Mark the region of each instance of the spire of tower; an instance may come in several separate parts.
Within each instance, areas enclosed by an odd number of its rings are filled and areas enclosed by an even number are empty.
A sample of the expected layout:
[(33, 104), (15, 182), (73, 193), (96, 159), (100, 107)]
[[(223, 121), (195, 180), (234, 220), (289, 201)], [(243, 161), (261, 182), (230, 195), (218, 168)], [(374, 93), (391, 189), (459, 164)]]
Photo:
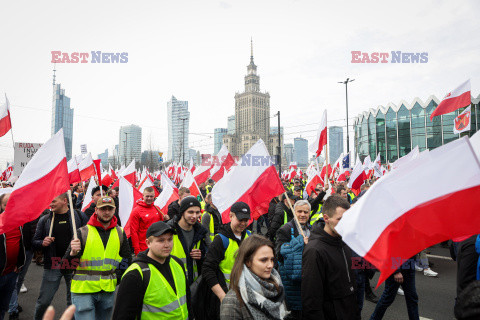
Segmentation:
[(251, 36), (251, 53), (250, 62), (251, 64), (255, 63), (253, 61), (253, 40)]
[(55, 82), (56, 74), (55, 76), (56, 68), (56, 63), (54, 64), (53, 75), (53, 80), (52, 85), (55, 86)]

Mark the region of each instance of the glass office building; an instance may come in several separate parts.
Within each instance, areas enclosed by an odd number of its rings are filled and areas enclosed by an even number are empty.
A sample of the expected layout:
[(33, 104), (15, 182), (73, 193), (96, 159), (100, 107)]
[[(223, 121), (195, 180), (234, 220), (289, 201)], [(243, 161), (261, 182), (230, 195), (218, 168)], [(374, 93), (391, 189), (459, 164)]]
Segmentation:
[(418, 145), (419, 151), (430, 150), (454, 140), (464, 135), (472, 135), (478, 130), (480, 123), (480, 95), (472, 100), (471, 107), (472, 114), (471, 131), (460, 134), (453, 134), (453, 127), (454, 118), (465, 109), (463, 108), (451, 113), (436, 117), (431, 121), (430, 116), (441, 101), (434, 96), (430, 96), (425, 103), (416, 97), (410, 105), (403, 100), (399, 106), (392, 103), (364, 112), (354, 119), (355, 148), (361, 160), (370, 155), (372, 162), (380, 152), (382, 163), (393, 162), (399, 158), (404, 156)]
[(62, 127), (64, 132), (64, 138), (65, 148), (67, 160), (71, 160), (72, 156), (73, 125), (74, 110), (70, 106), (70, 98), (65, 95), (65, 89), (61, 89), (61, 84), (55, 84), (53, 88), (52, 110), (51, 127), (51, 134), (52, 136), (58, 132)]

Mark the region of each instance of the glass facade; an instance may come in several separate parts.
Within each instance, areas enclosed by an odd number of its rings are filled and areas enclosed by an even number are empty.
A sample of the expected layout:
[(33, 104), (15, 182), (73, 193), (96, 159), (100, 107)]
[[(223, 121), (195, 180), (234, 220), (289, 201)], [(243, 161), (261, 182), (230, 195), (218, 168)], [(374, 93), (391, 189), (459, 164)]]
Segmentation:
[[(463, 109), (451, 113), (436, 117), (431, 121), (430, 116), (434, 109), (438, 106), (437, 99), (433, 96), (424, 103), (417, 98), (409, 106), (403, 103), (398, 107), (390, 103), (387, 108), (381, 107), (374, 111), (365, 112), (354, 119), (355, 148), (361, 160), (370, 155), (372, 162), (380, 153), (381, 163), (392, 162), (409, 153), (412, 149), (418, 146), (420, 151), (428, 149), (433, 149), (459, 138), (459, 134), (453, 134), (453, 125), (454, 119)], [(480, 122), (480, 106), (477, 98), (471, 105), (472, 115), (471, 131), (467, 135), (472, 136), (478, 130)]]
[(64, 137), (66, 156), (68, 160), (72, 157), (73, 124), (73, 118), (74, 110), (70, 106), (70, 98), (65, 95), (65, 89), (61, 89), (61, 84), (56, 84), (53, 88), (52, 110), (51, 133), (52, 137), (56, 133), (62, 128), (64, 132)]

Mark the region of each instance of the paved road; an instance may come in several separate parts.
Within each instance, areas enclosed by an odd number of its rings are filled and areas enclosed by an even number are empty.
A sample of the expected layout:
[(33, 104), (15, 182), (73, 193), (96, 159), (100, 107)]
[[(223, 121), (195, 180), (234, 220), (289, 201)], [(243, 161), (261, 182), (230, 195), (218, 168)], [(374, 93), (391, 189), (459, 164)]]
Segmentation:
[[(426, 319), (454, 319), (453, 314), (453, 305), (455, 296), (456, 276), (456, 265), (454, 261), (434, 257), (429, 260), (434, 263), (433, 270), (439, 273), (438, 278), (432, 278), (424, 276), (421, 272), (416, 272), (416, 281), (419, 298), (419, 306), (420, 316)], [(43, 272), (43, 267), (32, 264), (27, 274), (25, 283), (29, 292), (20, 294), (19, 301), (24, 310), (20, 315), (20, 319), (33, 319), (34, 309), (40, 286)], [(399, 320), (408, 319), (404, 297), (398, 295), (390, 308), (388, 309), (384, 319), (391, 320)], [(54, 299), (53, 304), (56, 310), (64, 310), (66, 306), (66, 296), (65, 285), (63, 281)], [(374, 309), (375, 305), (371, 302), (365, 301), (364, 309), (362, 315), (362, 319), (369, 319)], [(431, 249), (431, 253), (435, 255), (449, 257), (448, 250), (443, 248), (435, 247)], [(383, 284), (376, 292), (379, 297), (383, 291)], [(376, 285), (378, 278), (378, 274), (371, 282), (372, 286)]]

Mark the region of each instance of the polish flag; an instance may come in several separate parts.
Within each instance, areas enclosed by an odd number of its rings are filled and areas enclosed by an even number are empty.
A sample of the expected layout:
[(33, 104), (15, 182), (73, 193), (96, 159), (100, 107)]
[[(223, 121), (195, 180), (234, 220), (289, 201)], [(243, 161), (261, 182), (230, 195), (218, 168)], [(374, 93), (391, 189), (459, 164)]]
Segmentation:
[(292, 168), (296, 170), (297, 168), (297, 163), (295, 162), (290, 162), (289, 167), (289, 169), (293, 169)]
[(165, 174), (166, 173), (161, 173), (160, 181), (161, 181), (162, 188), (164, 188), (164, 183), (167, 184), (178, 193), (178, 187), (173, 183), (171, 179), (168, 178)]
[(107, 186), (107, 187), (111, 185), (113, 183), (113, 179), (111, 178), (110, 174), (109, 174), (105, 172), (101, 181), (101, 184)]
[[(402, 264), (402, 260), (410, 258), (422, 250), (437, 243), (462, 236), (480, 233), (480, 217), (478, 210), (480, 203), (480, 162), (473, 149), (480, 149), (480, 140), (475, 147), (466, 136), (431, 151), (392, 171), (374, 184), (364, 196), (351, 208), (343, 216), (336, 228), (342, 238), (354, 251), (374, 265), (381, 273), (377, 287)], [(461, 213), (461, 219), (451, 219)]]
[(69, 190), (69, 184), (68, 169), (65, 150), (64, 141), (63, 129), (60, 129), (57, 133), (44, 144), (40, 148), (26, 166), (21, 175), (16, 182), (6, 207), (5, 212), (0, 215), (0, 235), (18, 227), (39, 217), (43, 210), (48, 207), (52, 200), (59, 195)]
[(374, 166), (373, 168), (374, 172), (374, 176), (379, 178), (383, 176), (383, 168), (381, 164), (381, 161), (380, 154), (379, 152), (374, 162)]
[(110, 175), (113, 180), (117, 180), (118, 178), (115, 172), (109, 163), (109, 169)]
[(98, 180), (100, 184), (102, 180), (102, 178), (101, 173), (102, 175), (101, 166), (101, 159), (96, 159), (98, 160), (93, 160), (96, 174)]
[(193, 175), (193, 171), (194, 172), (196, 168), (194, 162), (193, 163), (193, 159), (191, 156), (190, 161), (189, 170)]
[(349, 188), (354, 189), (360, 189), (361, 186), (367, 178), (365, 174), (363, 166), (359, 159), (357, 159), (357, 161), (351, 175), (348, 185)]
[(323, 181), (318, 173), (318, 171), (314, 169), (314, 174), (311, 176), (309, 176), (309, 180), (308, 180), (305, 188), (305, 192), (306, 192), (309, 197), (314, 190), (317, 185), (317, 184), (321, 184), (323, 187)]
[(286, 177), (287, 180), (291, 181), (297, 174), (297, 173), (293, 167), (292, 167)]
[[(260, 138), (251, 148), (240, 161), (239, 165), (234, 167), (228, 174), (215, 185), (212, 191), (212, 201), (222, 215), (223, 222), (226, 223), (230, 221), (229, 214), (230, 207), (236, 202), (241, 201), (246, 203), (250, 206), (252, 218), (256, 220), (260, 216), (264, 214), (268, 211), (269, 203), (272, 198), (281, 194), (285, 191), (265, 145)], [(255, 162), (250, 159), (255, 158), (260, 159), (268, 159), (268, 161), (261, 161)]]
[(332, 165), (328, 164), (328, 174), (327, 171), (327, 167), (325, 166), (324, 165), (321, 171), (321, 174), (320, 175), (323, 181), (326, 181), (325, 175), (327, 174), (327, 178), (331, 175), (332, 171), (333, 171), (331, 166)]
[(392, 168), (395, 169), (396, 169), (400, 166), (413, 160), (419, 156), (419, 149), (418, 145), (406, 155), (398, 159), (392, 164)]
[(347, 178), (346, 172), (344, 172), (340, 174), (337, 179), (337, 182), (341, 182), (346, 181), (346, 176)]
[(75, 182), (80, 182), (81, 180), (80, 174), (77, 163), (75, 158), (70, 159), (67, 164), (69, 177), (69, 183), (72, 184), (77, 183)]
[(168, 211), (168, 207), (170, 203), (179, 199), (178, 191), (173, 188), (170, 180), (166, 175), (162, 173), (161, 180), (162, 187), (162, 191), (155, 201), (154, 204), (159, 207), (162, 212), (166, 214)]
[(308, 147), (310, 151), (315, 153), (316, 157), (319, 157), (324, 147), (327, 143), (327, 112), (325, 109), (320, 124), (315, 141)]
[(127, 237), (130, 237), (130, 224), (129, 218), (132, 211), (137, 201), (143, 197), (142, 193), (135, 188), (125, 177), (121, 176), (119, 179), (119, 197), (118, 195), (119, 203), (119, 215), (121, 223), (124, 228)]
[(187, 170), (185, 174), (185, 177), (182, 182), (180, 186), (181, 187), (185, 187), (189, 189), (192, 196), (193, 196), (197, 197), (200, 193), (199, 187), (198, 186), (191, 172)]
[(9, 103), (9, 101), (5, 94), (6, 103), (4, 105), (0, 105), (0, 137), (4, 136), (12, 128), (11, 121)]
[(212, 164), (211, 173), (210, 171), (212, 178), (217, 172), (218, 170), (219, 172), (222, 165), (222, 164), (226, 159), (226, 158), (229, 153), (228, 148), (224, 145), (223, 144), (221, 148), (215, 157), (213, 157)]
[(471, 90), (470, 79), (463, 83), (458, 87), (452, 91), (447, 94), (437, 107), (431, 114), (430, 119), (432, 122), (433, 117), (438, 116), (452, 112), (460, 108), (465, 107), (471, 105)]
[(160, 193), (157, 190), (154, 186), (154, 184), (149, 176), (147, 174), (146, 180), (144, 182), (138, 190), (143, 194), (143, 191), (148, 187), (152, 187), (154, 189), (155, 197), (158, 197)]
[[(119, 172), (120, 177), (123, 177), (134, 186), (136, 183), (136, 176), (135, 163), (135, 159), (133, 159), (131, 163), (120, 173)], [(119, 181), (118, 179), (112, 187), (113, 188), (119, 186)]]
[(8, 181), (11, 176), (13, 172), (13, 166), (11, 165), (9, 165), (5, 170), (0, 177), (0, 180), (4, 181)]
[(207, 180), (210, 175), (211, 170), (211, 166), (201, 166), (197, 167), (193, 174), (194, 178), (198, 185), (207, 181)]
[(231, 154), (229, 153), (228, 153), (225, 159), (222, 163), (219, 170), (212, 174), (212, 179), (217, 182), (224, 176), (225, 171), (226, 171), (230, 170), (233, 165), (235, 165), (235, 161)]
[(96, 186), (97, 188), (97, 184), (95, 181), (94, 176), (90, 177), (90, 178), (87, 190), (84, 195), (83, 203), (82, 204), (81, 211), (83, 212), (90, 206), (93, 201), (92, 195), (92, 191)]
[(91, 153), (88, 153), (86, 157), (78, 164), (79, 171), (80, 173), (81, 181), (85, 181), (89, 179), (90, 177), (95, 175), (95, 165), (92, 158)]

